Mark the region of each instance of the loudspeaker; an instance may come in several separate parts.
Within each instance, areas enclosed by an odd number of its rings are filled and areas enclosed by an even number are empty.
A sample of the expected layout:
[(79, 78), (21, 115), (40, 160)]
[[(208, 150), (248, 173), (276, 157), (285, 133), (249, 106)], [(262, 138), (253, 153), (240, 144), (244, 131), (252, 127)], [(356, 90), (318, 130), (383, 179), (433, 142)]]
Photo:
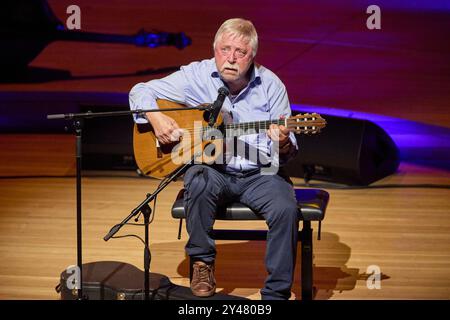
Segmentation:
[[(135, 161), (133, 147), (133, 130), (134, 122), (131, 115), (126, 116), (100, 117), (86, 119), (83, 126), (82, 145), (82, 168), (89, 170), (136, 170), (137, 166)], [(81, 112), (85, 112), (89, 111), (96, 112), (101, 112), (112, 111), (110, 106), (98, 106), (80, 107)], [(116, 107), (113, 111), (125, 111), (129, 110), (127, 105), (122, 107)]]
[(368, 185), (395, 172), (399, 164), (399, 152), (394, 142), (384, 130), (374, 123), (367, 120), (321, 115), (327, 122), (326, 127), (318, 134), (309, 136), (303, 135), (296, 135), (299, 151), (296, 157), (286, 164), (286, 172), (292, 177), (301, 177), (307, 180), (314, 179), (350, 185)]
[[(51, 114), (74, 113), (122, 111), (129, 111), (128, 94), (123, 93), (49, 92), (7, 92), (0, 94), (0, 133), (12, 133), (67, 134), (74, 135), (73, 120), (48, 120), (47, 115)], [(136, 170), (137, 166), (134, 159), (133, 142), (133, 129), (134, 123), (131, 115), (122, 116), (85, 118), (82, 133), (82, 168), (94, 170)], [(65, 156), (74, 160), (75, 149)], [(54, 154), (49, 154), (49, 159), (53, 158)], [(60, 141), (68, 141), (72, 144), (70, 140), (65, 139)], [(57, 159), (62, 159), (60, 154)], [(61, 152), (69, 150), (65, 148)]]

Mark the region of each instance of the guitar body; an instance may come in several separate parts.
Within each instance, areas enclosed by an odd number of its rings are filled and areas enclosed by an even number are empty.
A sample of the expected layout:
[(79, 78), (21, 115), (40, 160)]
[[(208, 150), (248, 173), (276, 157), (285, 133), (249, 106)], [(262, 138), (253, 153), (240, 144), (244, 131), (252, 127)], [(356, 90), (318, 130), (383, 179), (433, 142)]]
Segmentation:
[[(195, 154), (195, 161), (198, 163), (212, 163), (219, 154), (221, 154), (223, 141), (222, 139), (210, 139), (211, 137), (206, 138), (200, 129), (207, 126), (207, 121), (204, 119), (209, 119), (209, 112), (203, 112), (198, 110), (169, 111), (166, 114), (175, 120), (184, 133), (183, 137), (181, 141), (166, 145), (160, 144), (158, 148), (157, 139), (153, 130), (149, 124), (135, 124), (133, 135), (133, 144), (135, 159), (138, 166), (142, 173), (152, 177), (161, 179), (173, 172), (183, 164), (189, 162)], [(157, 102), (160, 109), (180, 108), (180, 104), (165, 100), (158, 100)], [(222, 119), (219, 114), (217, 123), (222, 124)]]
[[(326, 122), (321, 116), (315, 113), (292, 116), (286, 119), (281, 119), (242, 123), (224, 124), (220, 113), (213, 129), (208, 126), (209, 112), (196, 110), (168, 111), (167, 115), (174, 119), (183, 131), (183, 135), (180, 140), (168, 145), (159, 144), (150, 124), (141, 125), (135, 123), (133, 137), (133, 144), (136, 163), (143, 174), (160, 179), (166, 177), (184, 164), (194, 159), (194, 163), (213, 164), (218, 157), (223, 155), (224, 145), (224, 131), (227, 135), (227, 139), (245, 134), (247, 129), (267, 130), (271, 124), (283, 125), (290, 131), (300, 134), (316, 134), (325, 126)], [(164, 100), (158, 100), (157, 103), (160, 109), (166, 109), (181, 108), (180, 104)]]

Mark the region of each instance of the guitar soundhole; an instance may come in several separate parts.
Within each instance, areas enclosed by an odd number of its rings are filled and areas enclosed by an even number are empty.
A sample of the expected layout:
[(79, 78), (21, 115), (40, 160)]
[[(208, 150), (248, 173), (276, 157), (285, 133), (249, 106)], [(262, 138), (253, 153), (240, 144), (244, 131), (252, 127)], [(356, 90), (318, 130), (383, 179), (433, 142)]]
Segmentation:
[(163, 154), (170, 154), (178, 142), (173, 142), (175, 143), (164, 144), (160, 144), (160, 148)]

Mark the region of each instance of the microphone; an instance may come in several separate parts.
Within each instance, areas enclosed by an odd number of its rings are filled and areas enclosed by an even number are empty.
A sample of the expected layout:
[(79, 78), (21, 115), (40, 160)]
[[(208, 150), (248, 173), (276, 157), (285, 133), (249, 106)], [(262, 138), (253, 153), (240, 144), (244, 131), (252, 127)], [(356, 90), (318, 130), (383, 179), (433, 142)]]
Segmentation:
[(218, 96), (216, 100), (212, 105), (211, 108), (208, 125), (212, 128), (216, 121), (223, 104), (225, 99), (229, 94), (229, 90), (225, 87), (224, 86), (218, 89)]

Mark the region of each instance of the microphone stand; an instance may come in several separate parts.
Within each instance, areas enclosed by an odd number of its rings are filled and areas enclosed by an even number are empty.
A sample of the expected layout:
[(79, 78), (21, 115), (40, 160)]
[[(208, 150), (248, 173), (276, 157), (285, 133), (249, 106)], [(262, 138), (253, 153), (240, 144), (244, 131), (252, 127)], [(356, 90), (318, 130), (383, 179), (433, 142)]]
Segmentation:
[(115, 225), (103, 239), (107, 241), (116, 233), (120, 230), (120, 228), (128, 222), (132, 218), (137, 215), (141, 212), (144, 217), (145, 236), (144, 261), (144, 294), (145, 300), (149, 300), (150, 282), (150, 273), (149, 271), (150, 267), (151, 255), (149, 247), (149, 230), (148, 226), (149, 224), (149, 219), (152, 211), (149, 205), (149, 202), (153, 201), (160, 192), (169, 184), (173, 181), (186, 170), (189, 166), (193, 164), (198, 154), (194, 154), (190, 161), (179, 168), (166, 178), (158, 187), (152, 194), (147, 194), (146, 198), (121, 222)]
[[(77, 235), (77, 264), (79, 276), (76, 280), (75, 286), (78, 294), (78, 300), (84, 299), (82, 290), (82, 202), (81, 198), (82, 182), (81, 177), (82, 165), (82, 131), (85, 118), (122, 116), (136, 114), (144, 114), (148, 112), (159, 112), (180, 111), (189, 110), (210, 111), (213, 105), (201, 105), (196, 107), (185, 107), (165, 109), (154, 109), (148, 110), (142, 109), (123, 111), (104, 112), (92, 113), (94, 112), (78, 113), (54, 114), (47, 115), (47, 120), (57, 120), (61, 119), (68, 120), (73, 120), (73, 125), (76, 136), (76, 203)], [(145, 232), (146, 242), (148, 242), (148, 221), (151, 212), (150, 208), (147, 204), (156, 197), (152, 195), (147, 195), (147, 199), (132, 212), (138, 212), (142, 210), (144, 215), (146, 230)], [(148, 244), (146, 244), (145, 256), (144, 260), (150, 262), (150, 252), (148, 249)], [(148, 271), (145, 282), (146, 287), (148, 286)], [(170, 181), (174, 180), (177, 176), (174, 176), (168, 183), (164, 184), (164, 188)], [(159, 188), (154, 194), (159, 193), (163, 188)], [(146, 299), (148, 297), (148, 288), (146, 288)], [(182, 171), (177, 170), (178, 176)], [(147, 205), (148, 209), (141, 209)], [(120, 229), (121, 225), (112, 235)], [(187, 168), (187, 163), (182, 168)], [(148, 269), (147, 263), (144, 268)], [(194, 160), (194, 155), (190, 163)]]

